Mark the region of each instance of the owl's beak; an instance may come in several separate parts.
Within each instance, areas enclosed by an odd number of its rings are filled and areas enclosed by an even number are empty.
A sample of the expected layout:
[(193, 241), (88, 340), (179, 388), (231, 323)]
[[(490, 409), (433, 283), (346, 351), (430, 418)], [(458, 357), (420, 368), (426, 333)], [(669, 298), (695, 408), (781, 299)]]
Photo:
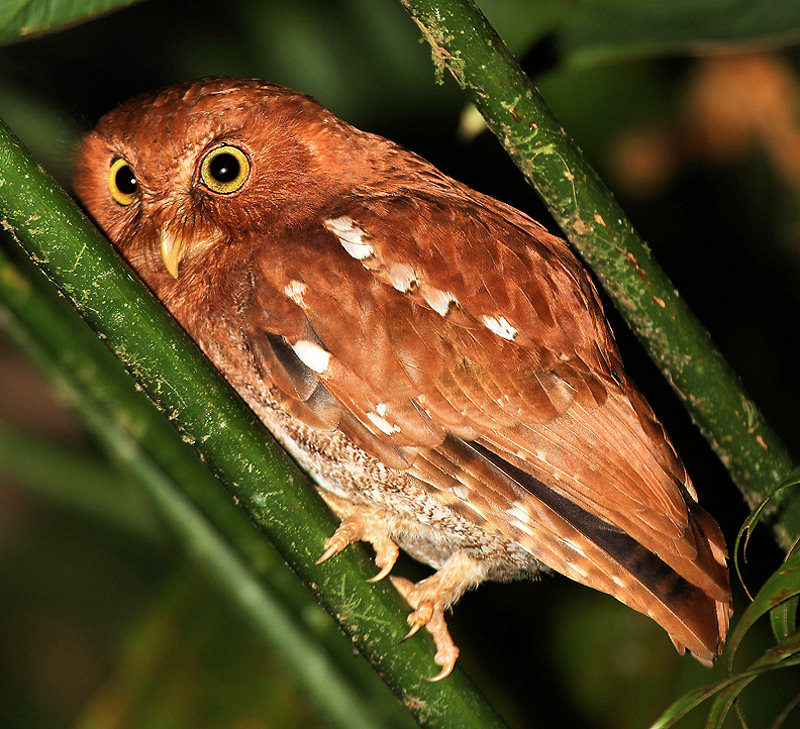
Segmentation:
[(179, 266), (183, 254), (184, 244), (182, 237), (174, 235), (166, 225), (158, 230), (159, 236), (160, 248), (162, 260), (167, 270), (173, 278), (177, 278)]

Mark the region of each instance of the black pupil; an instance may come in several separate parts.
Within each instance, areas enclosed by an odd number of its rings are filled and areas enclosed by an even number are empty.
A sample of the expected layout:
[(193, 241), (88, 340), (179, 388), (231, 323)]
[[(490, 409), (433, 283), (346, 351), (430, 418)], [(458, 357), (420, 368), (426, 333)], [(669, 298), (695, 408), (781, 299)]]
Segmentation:
[(226, 183), (231, 182), (237, 178), (240, 173), (240, 163), (232, 153), (222, 152), (213, 157), (209, 164), (209, 170), (210, 174), (214, 180), (220, 183)]
[(129, 195), (133, 194), (136, 190), (137, 184), (136, 178), (131, 167), (128, 165), (123, 165), (117, 170), (115, 177), (115, 183), (118, 189), (122, 194)]

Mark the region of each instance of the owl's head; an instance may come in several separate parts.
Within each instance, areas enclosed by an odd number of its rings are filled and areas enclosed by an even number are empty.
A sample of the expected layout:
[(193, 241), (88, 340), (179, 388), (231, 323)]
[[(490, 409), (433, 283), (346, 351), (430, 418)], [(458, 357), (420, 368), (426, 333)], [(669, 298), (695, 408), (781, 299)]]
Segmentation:
[(365, 162), (358, 155), (358, 147), (347, 144), (353, 132), (311, 98), (262, 81), (210, 78), (132, 99), (102, 118), (78, 149), (74, 190), (90, 214), (130, 262), (152, 286), (165, 276), (176, 277), (185, 270), (202, 266), (204, 257), (215, 247), (223, 247), (233, 256), (232, 248), (254, 241), (253, 235), (275, 239), (281, 230), (300, 224), (342, 189), (328, 171), (340, 168), (343, 160), (350, 168), (349, 180), (357, 179)]

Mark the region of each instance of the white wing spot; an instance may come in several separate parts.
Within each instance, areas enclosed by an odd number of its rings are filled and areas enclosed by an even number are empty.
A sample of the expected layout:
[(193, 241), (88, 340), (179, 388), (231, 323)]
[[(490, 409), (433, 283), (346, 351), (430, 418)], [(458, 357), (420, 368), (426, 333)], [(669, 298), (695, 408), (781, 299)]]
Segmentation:
[(393, 287), (400, 292), (405, 293), (412, 289), (417, 283), (414, 271), (410, 265), (402, 263), (395, 263), (388, 266), (389, 277)]
[(315, 343), (307, 340), (299, 340), (293, 345), (293, 349), (298, 358), (311, 369), (319, 374), (324, 373), (328, 366), (331, 358), (331, 353), (321, 347)]
[(432, 287), (428, 287), (423, 292), (423, 297), (427, 304), (435, 311), (442, 316), (446, 316), (451, 305), (458, 305), (458, 301), (452, 293), (443, 291)]
[(292, 280), (284, 288), (284, 294), (298, 305), (302, 307), (307, 288), (306, 284), (300, 281)]
[(455, 485), (452, 489), (453, 494), (458, 498), (464, 501), (468, 501), (470, 494), (470, 490), (466, 486), (462, 485)]
[(513, 341), (519, 333), (502, 315), (496, 318), (483, 315), (482, 321), (486, 327), (498, 336), (507, 340)]
[(341, 244), (350, 256), (360, 261), (368, 258), (374, 254), (374, 249), (368, 244), (363, 242), (365, 231), (361, 228), (349, 217), (344, 216), (337, 218), (324, 220), (323, 225), (332, 233), (338, 237)]
[[(377, 428), (387, 435), (391, 435), (400, 431), (399, 427), (391, 424), (379, 414), (374, 412), (368, 412), (367, 417)], [(384, 413), (385, 411), (385, 404), (384, 406)]]
[(506, 509), (506, 513), (512, 518), (526, 524), (530, 522), (530, 515), (527, 509), (522, 506), (519, 502), (514, 502), (511, 506)]

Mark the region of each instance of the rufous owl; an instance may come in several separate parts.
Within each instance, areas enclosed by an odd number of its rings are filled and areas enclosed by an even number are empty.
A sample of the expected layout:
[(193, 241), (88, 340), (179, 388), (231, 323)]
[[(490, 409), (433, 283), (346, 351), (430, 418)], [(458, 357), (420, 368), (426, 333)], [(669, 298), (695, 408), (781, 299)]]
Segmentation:
[(732, 608), (724, 540), (714, 519), (698, 505), (696, 491), (663, 428), (626, 373), (592, 280), (565, 243), (522, 212), (465, 186), (393, 142), (351, 127), (309, 97), (260, 80), (209, 78), (135, 98), (106, 115), (79, 148), (74, 186), (79, 199), (120, 252), (291, 455), (309, 472), (342, 524), (320, 550), (325, 560), (359, 539), (373, 544), (380, 579), (391, 571), (401, 548), (436, 571), (418, 583), (391, 578), (413, 610), (408, 618), (412, 633), (424, 625), (434, 637), (442, 677), (450, 673), (458, 654), (444, 620), (444, 610), (481, 581), (530, 577), (549, 568), (610, 595), (661, 624), (681, 653), (687, 649), (707, 665), (719, 654)]

